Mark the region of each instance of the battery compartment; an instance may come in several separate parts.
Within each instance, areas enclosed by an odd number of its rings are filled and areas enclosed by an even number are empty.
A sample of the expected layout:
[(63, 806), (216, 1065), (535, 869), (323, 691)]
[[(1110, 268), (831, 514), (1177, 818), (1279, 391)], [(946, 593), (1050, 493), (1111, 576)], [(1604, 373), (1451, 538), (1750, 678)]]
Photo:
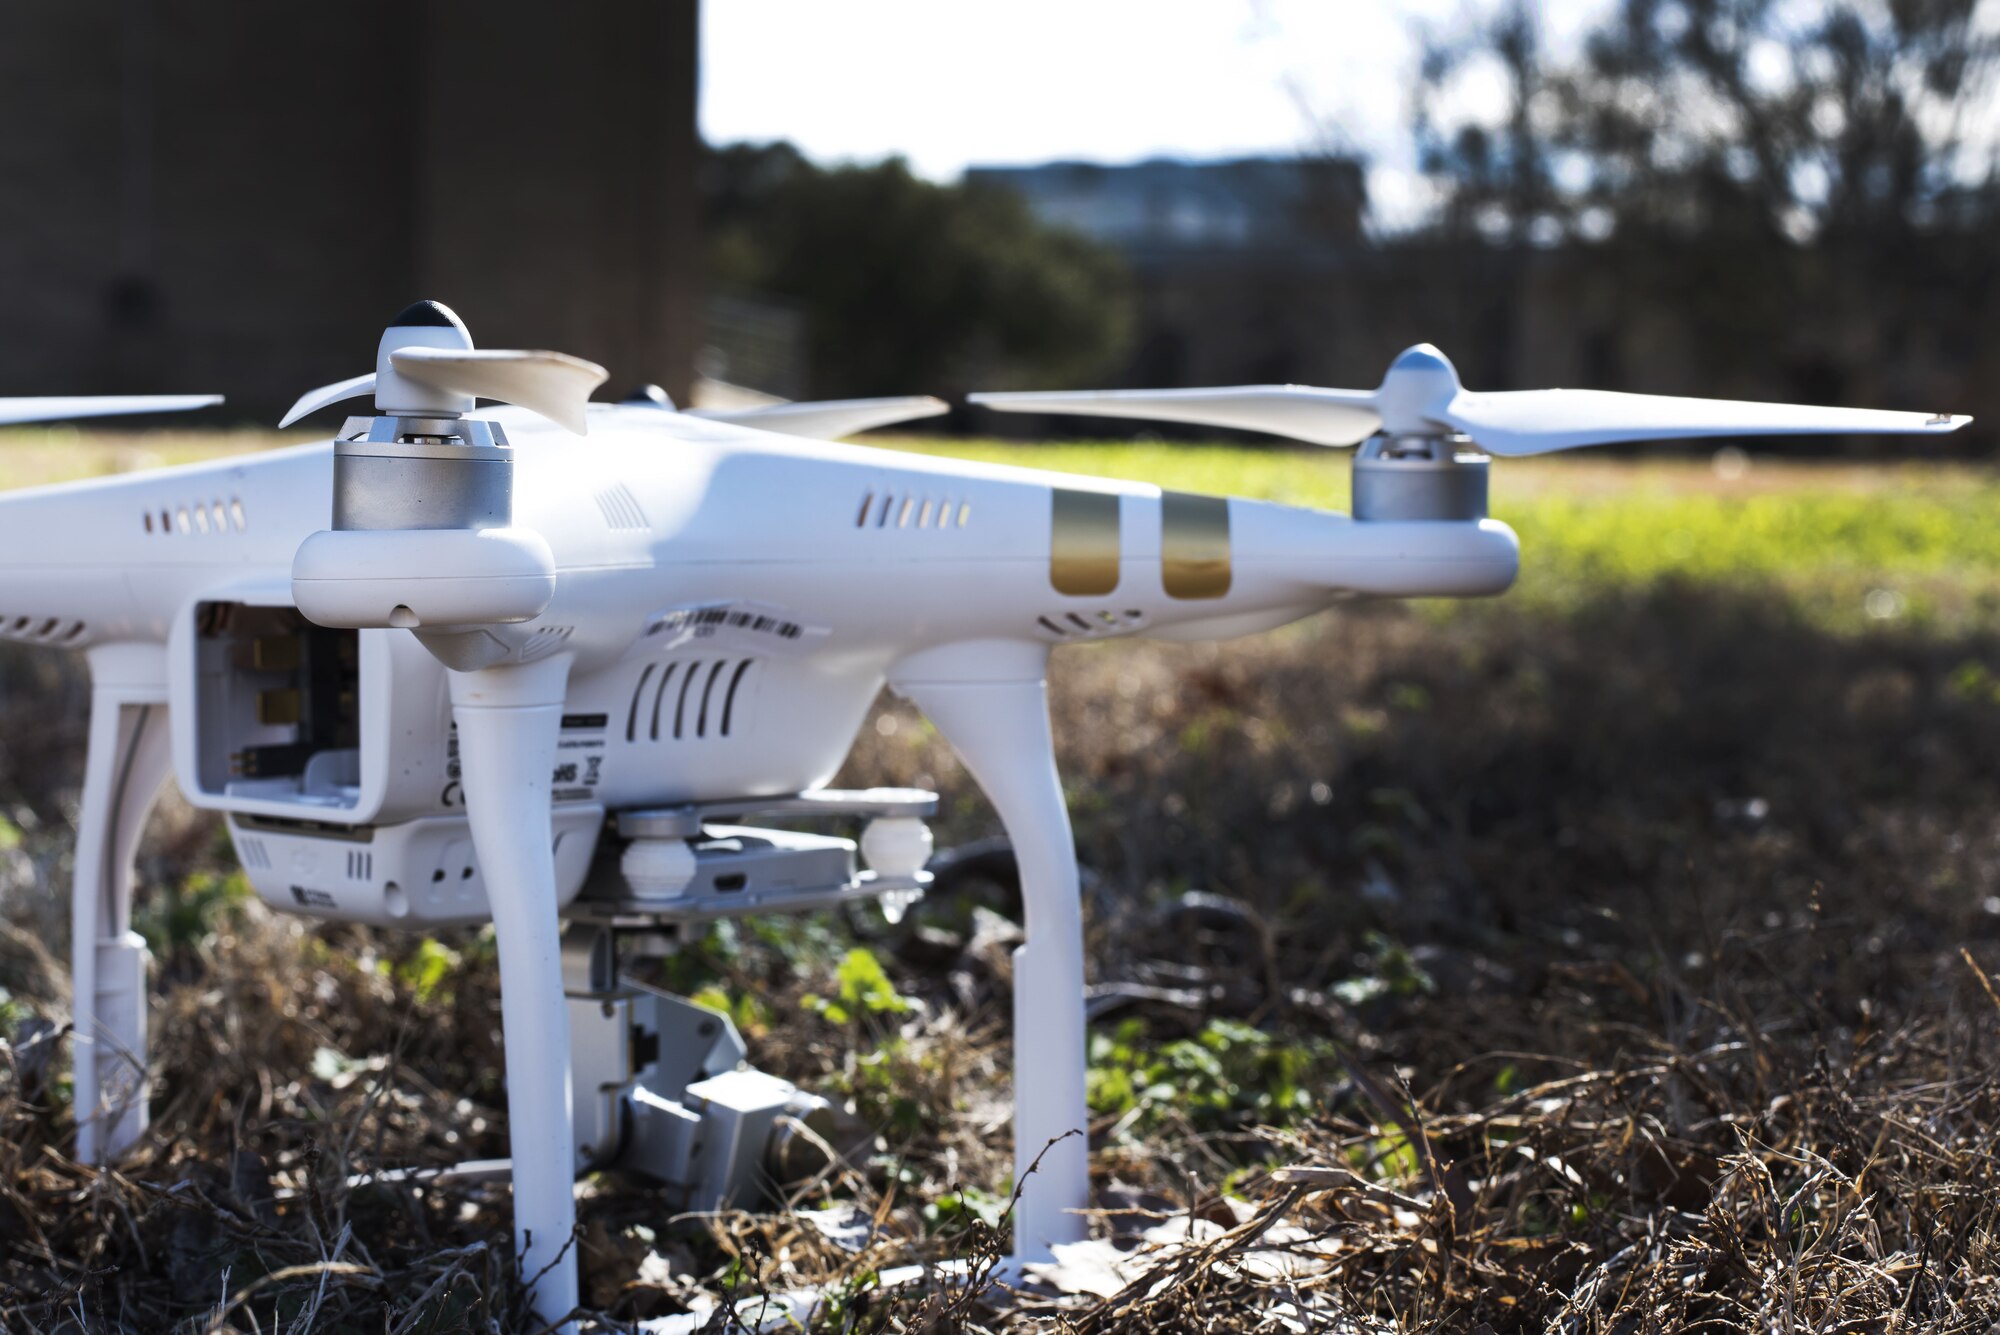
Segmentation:
[(206, 601), (195, 608), (196, 687), (198, 695), (197, 770), (203, 789), (213, 796), (252, 797), (322, 807), (352, 807), (358, 802), (361, 773), (360, 730), (361, 682), (358, 632), (315, 626), (290, 607)]

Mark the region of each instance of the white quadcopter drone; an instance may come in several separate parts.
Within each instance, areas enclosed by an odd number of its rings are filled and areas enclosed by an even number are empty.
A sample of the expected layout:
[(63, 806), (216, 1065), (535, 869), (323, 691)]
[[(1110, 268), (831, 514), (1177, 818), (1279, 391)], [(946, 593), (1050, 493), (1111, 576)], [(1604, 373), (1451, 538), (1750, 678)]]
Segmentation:
[[(452, 312), (428, 301), (408, 308), (382, 336), (373, 373), (304, 396), (292, 416), (372, 392), (375, 415), (349, 418), (331, 443), (6, 495), (0, 502), (4, 634), (85, 651), (93, 699), (74, 891), (78, 1155), (101, 1163), (145, 1129), (145, 948), (129, 927), (134, 843), (168, 773), (194, 805), (223, 812), (249, 881), (272, 906), (322, 918), (415, 928), (492, 920), (499, 950), (517, 1260), (539, 1317), (560, 1323), (576, 1305), (574, 1177), (592, 1166), (641, 1170), (687, 1209), (748, 1201), (810, 1167), (823, 1101), (752, 1067), (727, 1019), (630, 981), (620, 965), (673, 947), (673, 934), (717, 917), (818, 908), (862, 897), (904, 903), (926, 886), (932, 793), (825, 790), (885, 683), (925, 711), (993, 802), (1018, 860), (1027, 934), (1014, 965), (1015, 1258), (1033, 1260), (1086, 1235), (1085, 973), (1077, 865), (1045, 708), (1044, 669), (1052, 647), (1127, 635), (1192, 640), (1265, 631), (1348, 599), (1498, 595), (1518, 572), (1516, 536), (1486, 514), (1488, 458), (1662, 437), (1955, 431), (1968, 418), (1569, 391), (1473, 394), (1434, 348), (1410, 348), (1374, 392), (1292, 388), (973, 396), (996, 410), (1137, 417), (1266, 431), (1324, 445), (1356, 445), (1352, 515), (776, 435), (837, 433), (942, 408), (932, 400), (786, 406), (733, 422), (666, 410), (656, 400), (588, 404), (602, 369), (554, 352), (479, 350)], [(743, 825), (760, 814), (867, 821), (858, 845), (845, 838)]]

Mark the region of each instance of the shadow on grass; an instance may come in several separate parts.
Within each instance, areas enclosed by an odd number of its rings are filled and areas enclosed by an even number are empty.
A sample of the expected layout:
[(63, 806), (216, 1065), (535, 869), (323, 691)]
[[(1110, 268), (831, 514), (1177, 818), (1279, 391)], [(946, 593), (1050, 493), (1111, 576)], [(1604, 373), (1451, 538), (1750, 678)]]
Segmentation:
[[(1845, 637), (1818, 628), (1783, 599), (1748, 590), (1669, 584), (1599, 596), (1558, 617), (1482, 603), (1436, 618), (1395, 607), (1350, 609), (1266, 638), (1203, 646), (1113, 645), (1056, 657), (1052, 702), (1082, 859), (1096, 871), (1094, 956), (1101, 977), (1121, 978), (1188, 945), (1156, 910), (1186, 890), (1223, 892), (1253, 907), (1272, 928), (1271, 975), (1255, 994), (1326, 988), (1369, 967), (1371, 933), (1413, 951), (1438, 987), (1421, 1005), (1461, 1032), (1441, 1048), (1429, 1023), (1420, 1041), (1433, 1071), (1484, 1049), (1554, 1050), (1574, 1035), (1537, 1032), (1534, 1006), (1465, 1007), (1492, 994), (1533, 996), (1579, 969), (1762, 975), (1782, 993), (1822, 997), (1840, 1015), (1930, 994), (1940, 953), (1999, 944), (2000, 821), (2000, 636), (1939, 638), (1887, 628)], [(844, 781), (935, 781), (960, 799), (940, 829), (941, 843), (991, 832), (991, 820), (938, 739), (907, 713), (892, 736), (868, 729)], [(1599, 997), (1601, 1016), (1657, 1025), (1659, 998), (1642, 985)]]

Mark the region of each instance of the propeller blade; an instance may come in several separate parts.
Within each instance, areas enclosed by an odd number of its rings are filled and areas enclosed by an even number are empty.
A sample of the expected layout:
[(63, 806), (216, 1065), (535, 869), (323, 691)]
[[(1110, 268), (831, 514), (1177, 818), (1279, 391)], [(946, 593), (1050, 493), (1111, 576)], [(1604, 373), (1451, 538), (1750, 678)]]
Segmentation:
[(724, 423), (800, 437), (831, 440), (906, 421), (937, 416), (949, 412), (949, 404), (932, 396), (909, 396), (769, 404), (739, 409), (710, 409), (690, 410), (687, 415)]
[(1433, 416), (1442, 424), (1469, 435), (1481, 449), (1499, 456), (1527, 456), (1586, 446), (1648, 440), (1769, 435), (1858, 434), (1940, 434), (1953, 432), (1972, 420), (1967, 416), (1689, 398), (1588, 390), (1537, 390), (1478, 393), (1461, 391)]
[(6, 425), (105, 416), (188, 411), (221, 404), (225, 400), (219, 395), (159, 395), (155, 396), (87, 396), (0, 398), (0, 425)]
[(298, 399), (278, 424), (281, 429), (290, 426), (304, 417), (334, 403), (371, 393), (376, 385), (373, 372), (310, 390)]
[(999, 411), (1122, 417), (1260, 431), (1327, 446), (1355, 445), (1376, 431), (1382, 422), (1373, 392), (1280, 385), (1204, 389), (975, 393), (968, 400)]
[(402, 347), (389, 354), (395, 370), (405, 378), (447, 392), (502, 401), (529, 409), (579, 435), (587, 433), (586, 408), (591, 392), (607, 378), (609, 372), (595, 363), (554, 351), (420, 347)]

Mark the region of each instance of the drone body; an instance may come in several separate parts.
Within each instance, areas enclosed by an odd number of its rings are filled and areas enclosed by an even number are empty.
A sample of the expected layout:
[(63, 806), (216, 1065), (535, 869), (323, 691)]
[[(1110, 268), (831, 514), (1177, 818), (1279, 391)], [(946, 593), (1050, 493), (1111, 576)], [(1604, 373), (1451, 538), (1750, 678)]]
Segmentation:
[[(885, 681), (916, 698), (989, 785), (1022, 789), (1006, 821), (1020, 849), (1047, 843), (1049, 913), (1073, 937), (1074, 892), (1067, 826), (1049, 756), (1041, 679), (1052, 645), (1140, 634), (1199, 637), (1261, 629), (1310, 614), (1345, 596), (1473, 595), (1505, 589), (1517, 566), (1512, 533), (1490, 519), (1440, 531), (1260, 503), (1163, 496), (1157, 489), (768, 435), (644, 408), (603, 406), (581, 441), (512, 409), (495, 414), (515, 446), (515, 520), (547, 536), (558, 567), (555, 596), (540, 617), (494, 630), (515, 664), (569, 661), (553, 787), (557, 903), (581, 893), (607, 812), (791, 795), (818, 789), (836, 772)], [(130, 865), (130, 843), (167, 765), (191, 803), (225, 812), (249, 880), (274, 908), (406, 928), (481, 920), (491, 912), (467, 817), (445, 668), (404, 629), (318, 629), (293, 611), (292, 554), (328, 522), (334, 448), (321, 445), (1, 497), (7, 628), (87, 651), (97, 678), (93, 757), (125, 784), (109, 863), (80, 872), (80, 888)], [(124, 1038), (107, 1041), (99, 1088), (123, 1093), (112, 1145), (137, 1133), (143, 1103), (130, 1097), (143, 961), (120, 891), (77, 900), (98, 912), (96, 972), (117, 980)], [(1073, 1016), (1075, 1081), (1058, 1123), (1022, 1132), (1023, 1165), (1081, 1121), (1081, 1009)], [(1073, 948), (1029, 996), (1082, 999), (1081, 954)], [(1072, 1189), (1049, 1213), (1056, 1242), (1081, 1226)], [(1038, 1020), (1031, 1065), (1061, 1070), (1065, 1060)], [(1042, 1163), (1043, 1183), (1064, 1166), (1058, 1150)], [(118, 740), (98, 735), (123, 711)]]
[[(550, 1265), (574, 1221), (572, 1173), (619, 1151), (613, 1127), (639, 1107), (639, 1156), (667, 1181), (698, 1181), (716, 1202), (749, 1158), (718, 1166), (715, 1129), (727, 1122), (733, 1146), (811, 1108), (735, 1065), (741, 1048), (696, 1054), (667, 1095), (633, 1093), (646, 1059), (619, 1047), (597, 1083), (570, 1056), (620, 1044), (578, 1018), (617, 1003), (665, 1033), (680, 1013), (617, 983), (617, 934), (735, 913), (917, 892), (925, 880), (921, 793), (821, 794), (885, 683), (915, 702), (959, 753), (1007, 827), (1021, 871), (1027, 941), (1015, 960), (1017, 1256), (1085, 1235), (1084, 970), (1076, 864), (1043, 694), (1050, 649), (1109, 637), (1213, 638), (1262, 631), (1355, 597), (1478, 596), (1503, 592), (1518, 571), (1514, 534), (1485, 515), (1485, 459), (1456, 431), (1489, 431), (1513, 453), (1536, 453), (1535, 402), (1462, 394), (1441, 355), (1414, 349), (1374, 394), (1272, 387), (1162, 397), (995, 396), (1020, 410), (1117, 412), (1285, 430), (1324, 442), (1372, 437), (1356, 460), (1356, 516), (775, 435), (637, 403), (583, 406), (594, 379), (556, 355), (473, 351), (462, 327), (407, 312), (385, 336), (376, 373), (306, 397), (306, 410), (373, 388), (381, 415), (349, 420), (336, 442), (0, 497), (0, 635), (85, 650), (93, 673), (93, 710), (75, 896), (80, 1157), (103, 1158), (144, 1130), (144, 947), (129, 930), (132, 849), (153, 795), (170, 772), (191, 803), (224, 812), (250, 881), (276, 908), (406, 928), (493, 919), (500, 945), (517, 1227), (526, 1274)], [(1686, 409), (1675, 434), (1952, 428), (1964, 420), (1804, 409), (1756, 422)], [(716, 825), (721, 816), (816, 809), (874, 818), (856, 873), (850, 844)], [(1569, 399), (1556, 448), (1645, 434), (1642, 421), (1579, 431), (1636, 395)], [(554, 1321), (574, 1306), (574, 1267), (555, 1265), (537, 1292), (536, 1310)], [(472, 417), (474, 393), (527, 405)]]
[[(548, 537), (559, 570), (554, 598), (539, 616), (492, 633), (508, 664), (568, 657), (567, 732), (590, 734), (589, 759), (555, 798), (612, 810), (793, 794), (819, 787), (836, 771), (884, 681), (1000, 677), (1059, 644), (1129, 635), (1202, 638), (1266, 629), (1352, 596), (1464, 596), (1504, 590), (1517, 568), (1512, 533), (1491, 519), (1452, 526), (1357, 522), (1341, 515), (1264, 503), (1178, 496), (1155, 488), (770, 435), (642, 408), (594, 406), (591, 435), (580, 441), (512, 409), (495, 413), (515, 445), (515, 519)], [(10, 591), (0, 633), (133, 661), (150, 653), (172, 714), (176, 780), (194, 804), (242, 816), (370, 830), (461, 809), (442, 666), (400, 631), (317, 632), (293, 612), (292, 559), (305, 537), (327, 527), (333, 449), (322, 445), (0, 496), (0, 570)], [(385, 905), (380, 876), (279, 905), (389, 926), (476, 920), (486, 907), (459, 894)]]

